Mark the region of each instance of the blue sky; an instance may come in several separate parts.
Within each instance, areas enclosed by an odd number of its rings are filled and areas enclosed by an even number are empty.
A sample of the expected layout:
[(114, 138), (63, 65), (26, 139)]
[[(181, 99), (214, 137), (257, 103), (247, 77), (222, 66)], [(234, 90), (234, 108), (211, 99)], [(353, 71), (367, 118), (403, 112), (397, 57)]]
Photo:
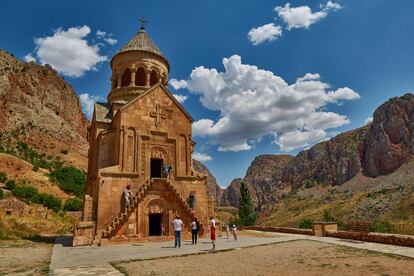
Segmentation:
[[(23, 60), (30, 53), (38, 62), (51, 61), (79, 95), (83, 95), (84, 102), (105, 98), (109, 91), (110, 69), (108, 59), (139, 30), (139, 19), (143, 14), (148, 20), (147, 31), (172, 65), (169, 78), (177, 81), (169, 87), (173, 93), (187, 97), (183, 104), (196, 121), (194, 140), (198, 143), (196, 150), (199, 156), (212, 159), (204, 162), (217, 178), (220, 186), (227, 186), (233, 178), (243, 177), (250, 162), (259, 154), (274, 154), (287, 152), (294, 155), (300, 150), (340, 132), (362, 126), (380, 104), (389, 98), (413, 91), (414, 83), (414, 18), (412, 14), (414, 2), (409, 0), (393, 1), (386, 0), (296, 1), (152, 1), (3, 1), (0, 20), (1, 48)], [(82, 58), (83, 66), (69, 62), (70, 53), (58, 53), (53, 57), (48, 49), (70, 51), (66, 44), (55, 47), (59, 37), (65, 39), (71, 35), (75, 36), (76, 47), (87, 48)], [(223, 57), (227, 66), (223, 68)]]

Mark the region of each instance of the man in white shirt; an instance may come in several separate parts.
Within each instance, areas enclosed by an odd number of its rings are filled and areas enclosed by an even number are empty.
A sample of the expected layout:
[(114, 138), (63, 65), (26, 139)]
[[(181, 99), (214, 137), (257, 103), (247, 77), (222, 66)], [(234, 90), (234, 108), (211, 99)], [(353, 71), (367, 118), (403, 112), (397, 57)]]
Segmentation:
[(178, 247), (181, 247), (181, 229), (183, 222), (180, 218), (178, 214), (176, 217), (176, 219), (174, 219), (172, 223), (174, 227), (175, 235), (175, 245), (174, 247), (176, 248), (178, 244)]

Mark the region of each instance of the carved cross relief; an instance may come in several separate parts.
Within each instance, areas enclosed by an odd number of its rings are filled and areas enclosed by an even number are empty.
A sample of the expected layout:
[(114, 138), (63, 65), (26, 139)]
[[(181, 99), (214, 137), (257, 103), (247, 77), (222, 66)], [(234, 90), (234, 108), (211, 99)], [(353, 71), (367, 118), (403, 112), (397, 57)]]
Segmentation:
[(156, 107), (156, 111), (154, 112), (150, 112), (150, 116), (156, 119), (156, 128), (158, 129), (161, 123), (161, 121), (167, 119), (167, 115), (166, 113), (162, 113), (161, 106), (158, 104)]

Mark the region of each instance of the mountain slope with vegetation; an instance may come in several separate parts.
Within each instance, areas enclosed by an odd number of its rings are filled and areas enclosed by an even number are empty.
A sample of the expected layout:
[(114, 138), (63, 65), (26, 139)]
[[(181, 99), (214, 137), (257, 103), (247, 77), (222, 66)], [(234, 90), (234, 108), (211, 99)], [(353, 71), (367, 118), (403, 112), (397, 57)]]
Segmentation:
[(83, 193), (86, 177), (88, 144), (86, 138), (88, 122), (82, 111), (79, 98), (68, 83), (53, 69), (49, 65), (42, 66), (31, 62), (27, 63), (19, 61), (11, 54), (0, 49), (0, 197), (7, 200), (17, 198), (10, 201), (24, 206), (24, 212), (13, 210), (11, 215), (4, 216), (0, 221), (1, 227), (0, 238), (13, 237), (29, 237), (34, 235), (55, 234), (71, 231), (73, 221), (65, 212), (81, 210)]
[[(340, 134), (330, 140), (319, 143), (295, 156), (275, 155), (264, 155), (256, 157), (248, 169), (245, 178), (233, 181), (239, 183), (244, 181), (249, 187), (255, 202), (256, 209), (261, 211), (261, 222), (284, 226), (298, 226), (302, 220), (326, 219), (331, 218), (345, 224), (347, 220), (391, 221), (394, 228), (401, 232), (407, 233), (414, 230), (414, 222), (411, 215), (414, 211), (414, 206), (409, 203), (412, 196), (412, 172), (403, 168), (412, 166), (414, 158), (414, 94), (408, 94), (393, 98), (381, 105), (374, 113), (373, 122), (363, 127)], [(235, 185), (231, 184), (224, 193), (222, 202), (238, 207)]]

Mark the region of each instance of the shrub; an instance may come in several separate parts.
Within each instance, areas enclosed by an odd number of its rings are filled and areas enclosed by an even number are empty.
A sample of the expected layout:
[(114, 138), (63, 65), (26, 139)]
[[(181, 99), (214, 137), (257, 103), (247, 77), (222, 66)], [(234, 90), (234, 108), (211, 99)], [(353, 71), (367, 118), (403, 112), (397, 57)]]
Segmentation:
[(330, 210), (324, 210), (323, 217), (323, 221), (328, 222), (332, 222), (336, 221), (335, 217), (331, 214)]
[(10, 181), (9, 179), (6, 183), (6, 188), (10, 190), (12, 190), (16, 187), (16, 183), (15, 180), (10, 179)]
[(7, 179), (7, 174), (4, 172), (0, 172), (0, 182), (5, 183), (6, 182), (8, 178)]
[(64, 149), (60, 151), (61, 153), (66, 155), (66, 153), (67, 155), (69, 151), (66, 149)]
[(76, 199), (67, 199), (64, 205), (63, 210), (68, 211), (81, 211), (83, 208), (83, 203), (80, 199), (74, 198)]
[(377, 220), (373, 222), (370, 228), (371, 233), (372, 232), (387, 233), (391, 233), (395, 232), (394, 226), (388, 222), (384, 221), (377, 221)]
[(312, 227), (313, 220), (309, 219), (303, 219), (299, 224), (299, 228), (304, 229), (311, 229)]
[(39, 201), (39, 194), (37, 189), (33, 187), (27, 186), (15, 186), (12, 190), (12, 194), (17, 197), (24, 198), (29, 200), (34, 203), (38, 203)]
[(51, 209), (57, 212), (58, 211), (61, 209), (61, 200), (54, 196), (50, 194), (45, 193), (41, 193), (40, 195), (39, 193), (39, 203), (48, 208), (49, 209)]
[(54, 170), (49, 175), (52, 181), (56, 182), (63, 191), (73, 194), (79, 197), (82, 197), (84, 192), (84, 188), (86, 180), (86, 173), (83, 171), (76, 168), (72, 166), (64, 166), (66, 167), (61, 167)]
[(33, 203), (37, 203), (42, 205), (57, 212), (61, 209), (61, 200), (54, 196), (50, 194), (44, 193), (39, 193), (37, 189), (35, 187), (19, 185), (15, 185), (15, 186), (12, 190), (12, 194), (17, 197), (26, 199), (32, 202)]
[(4, 197), (4, 192), (1, 188), (0, 190), (0, 199), (3, 199)]
[(305, 188), (311, 188), (317, 185), (317, 183), (318, 185), (317, 180), (313, 179), (308, 179), (304, 181)]
[(35, 165), (34, 165), (32, 169), (33, 171), (37, 172), (39, 170), (39, 166)]

